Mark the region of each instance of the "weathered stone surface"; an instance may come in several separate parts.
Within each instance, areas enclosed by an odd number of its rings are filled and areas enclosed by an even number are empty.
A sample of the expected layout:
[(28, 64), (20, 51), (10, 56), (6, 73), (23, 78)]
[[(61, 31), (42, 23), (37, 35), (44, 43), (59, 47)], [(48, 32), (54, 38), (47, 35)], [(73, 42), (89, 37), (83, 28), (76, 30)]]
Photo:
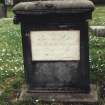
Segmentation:
[(52, 11), (50, 10), (56, 11), (56, 12), (60, 10), (60, 11), (64, 11), (68, 12), (67, 11), (71, 13), (82, 13), (87, 11), (91, 11), (94, 10), (94, 6), (92, 2), (88, 0), (75, 0), (75, 3), (74, 0), (64, 1), (66, 0), (61, 0), (57, 1), (59, 0), (55, 0), (53, 1), (40, 1), (26, 2), (22, 2), (16, 5), (13, 9), (14, 12), (21, 11), (25, 11), (29, 12), (28, 11), (32, 12), (32, 11), (34, 12), (40, 10), (44, 11), (48, 10), (46, 11)]
[[(39, 0), (14, 0), (14, 5), (15, 5), (20, 2), (24, 2), (37, 1), (41, 1)], [(96, 4), (105, 4), (105, 0), (89, 0), (95, 3)], [(66, 0), (64, 1), (68, 1), (70, 0)], [(58, 1), (59, 1), (60, 0), (58, 0)]]
[[(90, 90), (89, 77), (89, 73), (88, 52), (88, 25), (86, 20), (90, 19), (92, 14), (91, 12), (93, 11), (94, 7), (93, 3), (89, 1), (81, 0), (80, 1), (76, 0), (65, 1), (61, 0), (59, 1), (56, 0), (52, 1), (43, 1), (29, 2), (17, 4), (14, 8), (14, 10), (16, 17), (16, 21), (19, 22), (20, 20), (22, 28), (23, 46), (25, 70), (28, 88), (27, 92), (32, 94), (33, 94), (33, 97), (41, 99), (45, 101), (49, 101), (53, 99), (57, 101), (74, 102), (79, 102), (83, 100), (86, 102), (89, 100), (94, 101), (91, 99), (94, 99), (93, 95), (89, 94)], [(65, 61), (58, 60), (58, 61), (47, 61), (37, 61), (34, 59), (32, 59), (32, 56), (30, 44), (30, 34), (27, 34), (32, 30), (38, 30), (42, 31), (43, 30), (48, 30), (54, 29), (52, 30), (65, 30), (67, 29), (80, 30), (80, 55), (80, 59)], [(58, 27), (61, 25), (67, 25), (67, 27), (63, 28)], [(53, 53), (52, 56), (54, 56)]]
[(76, 86), (81, 85), (77, 83), (80, 81), (81, 81), (81, 77), (78, 76), (80, 76), (79, 73), (79, 61), (73, 61), (75, 62), (71, 61), (73, 62), (44, 62), (46, 63), (42, 62), (44, 63), (39, 62), (38, 64), (38, 62), (35, 64), (33, 70), (34, 68), (33, 75), (34, 73), (33, 78), (33, 87), (36, 88), (42, 88), (47, 89), (49, 88), (58, 90), (61, 89), (65, 90), (66, 88), (69, 92), (69, 88), (70, 86), (76, 88)]
[(105, 37), (105, 26), (90, 26), (90, 31), (94, 34), (99, 37)]
[(32, 31), (30, 32), (31, 48), (32, 57), (32, 61), (46, 61), (44, 60), (49, 61), (62, 61), (66, 60), (64, 61), (76, 60), (80, 60), (80, 31), (78, 30), (68, 30), (70, 31), (66, 30), (67, 31), (62, 30), (64, 31)]
[(43, 92), (37, 92), (39, 91), (35, 92), (30, 92), (32, 93), (28, 92), (27, 88), (28, 87), (24, 85), (24, 87), (23, 87), (20, 95), (19, 100), (27, 100), (33, 97), (34, 101), (38, 101), (38, 100), (47, 102), (51, 101), (49, 102), (62, 102), (67, 103), (65, 102), (70, 103), (83, 103), (87, 104), (88, 103), (92, 104), (93, 103), (97, 103), (98, 101), (97, 87), (95, 85), (91, 85), (91, 89), (90, 93), (85, 94), (87, 93), (74, 93), (76, 94), (72, 93), (67, 92), (69, 93), (62, 93), (64, 92), (60, 93), (55, 93), (51, 92), (53, 93)]

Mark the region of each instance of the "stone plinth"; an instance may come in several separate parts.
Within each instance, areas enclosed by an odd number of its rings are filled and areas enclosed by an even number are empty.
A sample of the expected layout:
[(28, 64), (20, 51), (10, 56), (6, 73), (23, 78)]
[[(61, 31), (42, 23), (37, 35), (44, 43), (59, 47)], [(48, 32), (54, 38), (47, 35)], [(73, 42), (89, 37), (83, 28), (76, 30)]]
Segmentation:
[(94, 85), (91, 85), (91, 88), (90, 93), (67, 93), (69, 92), (65, 93), (65, 92), (60, 93), (54, 92), (56, 93), (52, 92), (49, 92), (51, 93), (44, 91), (37, 91), (29, 92), (29, 91), (26, 86), (23, 86), (20, 97), (19, 96), (19, 100), (27, 100), (32, 98), (37, 101), (39, 100), (45, 102), (53, 102), (68, 103), (84, 103), (88, 104), (86, 103), (94, 104), (98, 102), (97, 89), (98, 88)]

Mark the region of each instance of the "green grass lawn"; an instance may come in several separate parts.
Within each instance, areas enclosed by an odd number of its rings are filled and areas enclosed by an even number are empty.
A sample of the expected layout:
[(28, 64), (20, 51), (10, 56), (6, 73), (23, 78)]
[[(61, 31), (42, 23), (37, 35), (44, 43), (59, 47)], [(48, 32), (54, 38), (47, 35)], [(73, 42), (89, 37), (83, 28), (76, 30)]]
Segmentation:
[[(0, 97), (0, 105), (35, 105), (33, 101), (32, 104), (27, 103), (29, 102), (24, 102), (12, 104), (11, 101), (12, 100), (14, 99), (14, 96), (17, 97), (16, 93), (18, 93), (22, 84), (24, 80), (23, 63), (22, 49), (21, 40), (20, 26), (18, 25), (14, 25), (12, 19), (8, 19), (4, 18), (6, 19), (0, 19), (0, 92), (3, 92), (1, 96)], [(100, 38), (90, 33), (90, 43), (89, 41), (90, 47), (90, 68), (91, 74), (90, 72), (91, 81), (95, 83), (102, 81), (100, 80), (105, 80), (105, 38)], [(90, 23), (90, 25), (105, 25), (105, 6), (98, 6), (94, 12), (93, 15), (93, 19)], [(13, 17), (13, 15), (11, 11), (9, 8), (8, 17)]]
[(96, 7), (94, 12), (93, 13), (93, 18), (90, 24), (93, 25), (105, 25), (105, 6), (104, 5), (102, 6), (98, 6)]
[(7, 13), (7, 17), (10, 18), (14, 16), (12, 9), (12, 6), (9, 6), (8, 9)]
[[(90, 34), (90, 44), (89, 42), (90, 46), (90, 64), (91, 74), (90, 72), (91, 76), (91, 79), (93, 82), (100, 81), (104, 79), (105, 81), (105, 74), (104, 76), (105, 72), (105, 59), (104, 61), (105, 57), (105, 38), (103, 37), (97, 37), (93, 34)], [(93, 11), (92, 21), (90, 21), (90, 25), (105, 25), (105, 7), (104, 5), (102, 6), (98, 6), (96, 7), (94, 13)]]
[[(23, 68), (22, 51), (21, 38), (20, 31), (20, 27), (13, 24), (13, 20), (11, 19), (0, 19), (0, 90), (1, 92), (5, 91), (5, 90), (10, 88), (12, 84), (12, 87), (14, 87), (10, 89), (16, 89), (20, 87), (20, 83), (24, 80), (20, 79), (23, 77)], [(2, 97), (0, 97), (1, 101), (3, 100)], [(9, 92), (6, 92), (6, 96), (7, 94)], [(3, 102), (5, 102), (4, 100)]]

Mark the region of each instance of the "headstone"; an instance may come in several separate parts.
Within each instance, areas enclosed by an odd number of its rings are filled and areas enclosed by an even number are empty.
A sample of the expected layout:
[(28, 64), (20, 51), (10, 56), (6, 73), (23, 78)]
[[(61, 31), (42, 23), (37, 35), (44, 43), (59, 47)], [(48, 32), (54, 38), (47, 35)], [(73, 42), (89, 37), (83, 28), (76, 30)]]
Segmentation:
[(99, 37), (105, 37), (105, 26), (90, 26), (90, 30), (92, 33), (93, 34)]
[(15, 15), (16, 15), (14, 19), (15, 23), (21, 23), (22, 33), (21, 32), (23, 41), (23, 45), (25, 74), (27, 83), (27, 87), (26, 92), (30, 93), (30, 95), (33, 95), (37, 100), (38, 98), (44, 101), (50, 101), (52, 100), (64, 102), (85, 102), (89, 101), (91, 102), (96, 101), (97, 97), (96, 92), (95, 90), (90, 88), (89, 73), (89, 59), (88, 30), (88, 24), (87, 20), (91, 18), (94, 7), (93, 3), (91, 1), (77, 0), (72, 0), (68, 1), (62, 0), (56, 1), (58, 0), (51, 1), (47, 0), (49, 1), (23, 2), (18, 4), (13, 8)]
[(5, 16), (5, 8), (3, 4), (0, 4), (0, 18), (6, 17)]

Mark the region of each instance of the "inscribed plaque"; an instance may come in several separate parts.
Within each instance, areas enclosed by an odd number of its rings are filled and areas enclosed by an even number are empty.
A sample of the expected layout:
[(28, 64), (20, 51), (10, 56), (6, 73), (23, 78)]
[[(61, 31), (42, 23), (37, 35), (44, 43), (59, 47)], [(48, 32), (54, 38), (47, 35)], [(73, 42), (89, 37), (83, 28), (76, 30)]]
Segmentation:
[(58, 61), (58, 60), (62, 61), (66, 60), (64, 61), (76, 60), (80, 60), (80, 31), (78, 30), (67, 30), (61, 31), (61, 30), (59, 31), (31, 31), (30, 34), (31, 44), (32, 60), (35, 61)]

